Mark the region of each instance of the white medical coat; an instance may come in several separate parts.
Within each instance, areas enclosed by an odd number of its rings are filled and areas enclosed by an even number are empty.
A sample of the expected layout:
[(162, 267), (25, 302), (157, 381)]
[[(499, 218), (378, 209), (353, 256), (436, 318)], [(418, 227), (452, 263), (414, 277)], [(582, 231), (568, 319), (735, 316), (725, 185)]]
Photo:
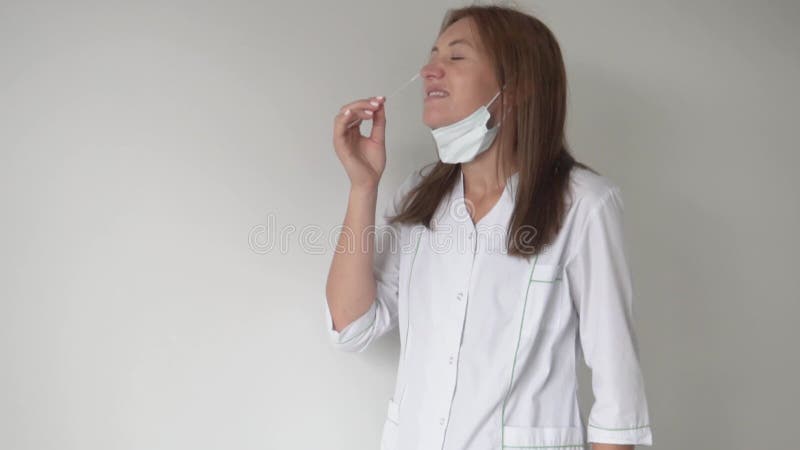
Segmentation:
[[(389, 401), (380, 444), (381, 450), (455, 450), (585, 448), (587, 442), (652, 445), (652, 435), (633, 322), (632, 284), (623, 243), (623, 205), (619, 187), (605, 177), (581, 168), (574, 168), (570, 180), (571, 203), (556, 241), (530, 260), (511, 256), (504, 250), (508, 223), (515, 201), (518, 173), (509, 176), (502, 197), (476, 225), (465, 208), (462, 171), (453, 190), (439, 203), (433, 232), (420, 225), (400, 225), (380, 228), (397, 234), (378, 233), (374, 269), (377, 285), (377, 298), (365, 313), (337, 333), (327, 303), (323, 300), (327, 330), (333, 347), (345, 351), (362, 352), (376, 339), (399, 325), (401, 349), (395, 388)], [(594, 401), (585, 426), (580, 415), (577, 393), (576, 365), (582, 356), (591, 370)], [(415, 170), (403, 181), (379, 222), (397, 211), (402, 196), (422, 178)]]

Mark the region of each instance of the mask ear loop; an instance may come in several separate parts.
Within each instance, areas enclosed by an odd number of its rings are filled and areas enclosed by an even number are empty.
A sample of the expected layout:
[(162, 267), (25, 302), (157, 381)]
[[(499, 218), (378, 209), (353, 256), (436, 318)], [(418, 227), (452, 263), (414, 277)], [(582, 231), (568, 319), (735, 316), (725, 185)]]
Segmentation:
[[(486, 106), (487, 109), (495, 100), (504, 89), (505, 89), (506, 86), (505, 83)], [(500, 126), (502, 120), (505, 116), (505, 111), (504, 111), (501, 117), (501, 118), (493, 128)]]
[(490, 101), (486, 106), (487, 108), (494, 102), (501, 92), (502, 91), (502, 87), (493, 97)]
[[(390, 94), (385, 97), (385, 100), (388, 100), (390, 98), (394, 98), (394, 96), (398, 94), (402, 91), (421, 75), (417, 72), (407, 81), (402, 84), (401, 86), (396, 89)], [(346, 125), (346, 128), (349, 128), (363, 120), (358, 118)]]

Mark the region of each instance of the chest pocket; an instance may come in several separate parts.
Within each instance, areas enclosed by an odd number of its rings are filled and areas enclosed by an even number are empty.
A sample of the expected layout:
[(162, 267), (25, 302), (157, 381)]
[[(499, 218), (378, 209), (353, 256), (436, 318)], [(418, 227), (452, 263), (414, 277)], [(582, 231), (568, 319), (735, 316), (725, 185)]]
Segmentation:
[(559, 264), (545, 264), (536, 262), (527, 285), (527, 305), (526, 322), (537, 324), (544, 329), (558, 329), (561, 325), (565, 313), (562, 300), (563, 290), (563, 266)]

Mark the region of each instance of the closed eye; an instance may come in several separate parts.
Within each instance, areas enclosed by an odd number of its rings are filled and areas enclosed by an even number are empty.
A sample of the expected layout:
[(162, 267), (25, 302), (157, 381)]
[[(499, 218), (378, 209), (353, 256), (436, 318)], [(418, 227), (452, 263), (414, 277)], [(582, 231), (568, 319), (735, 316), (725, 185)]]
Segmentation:
[(464, 59), (463, 57), (451, 57), (451, 60), (459, 60)]

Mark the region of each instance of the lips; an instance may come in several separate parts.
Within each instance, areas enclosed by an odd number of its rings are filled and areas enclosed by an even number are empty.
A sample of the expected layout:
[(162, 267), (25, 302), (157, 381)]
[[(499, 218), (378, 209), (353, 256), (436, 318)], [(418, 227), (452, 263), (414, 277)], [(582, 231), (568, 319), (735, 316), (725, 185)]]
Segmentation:
[(440, 86), (431, 86), (426, 89), (426, 98), (443, 98), (449, 96), (449, 92)]
[(423, 100), (426, 103), (445, 99), (449, 97), (449, 93), (447, 91), (439, 90), (430, 90), (427, 94)]
[(442, 101), (440, 100), (444, 100), (448, 99), (446, 97), (442, 97), (430, 96), (431, 97), (427, 97), (424, 99), (424, 103)]

